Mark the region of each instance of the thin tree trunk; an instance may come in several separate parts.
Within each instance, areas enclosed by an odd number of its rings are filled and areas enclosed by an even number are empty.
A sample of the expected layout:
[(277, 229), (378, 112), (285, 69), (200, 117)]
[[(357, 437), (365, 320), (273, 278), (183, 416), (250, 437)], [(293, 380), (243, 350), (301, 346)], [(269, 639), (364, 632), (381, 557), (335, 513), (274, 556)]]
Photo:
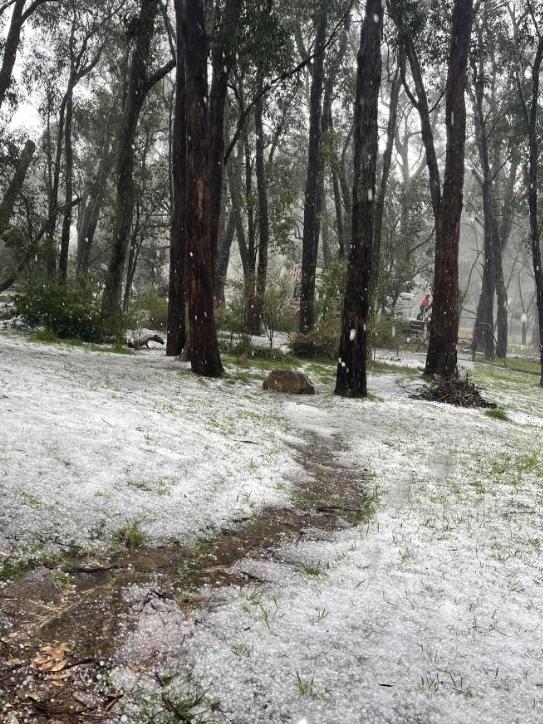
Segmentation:
[(30, 139), (26, 142), (16, 166), (14, 174), (8, 186), (0, 203), (0, 236), (9, 228), (10, 220), (12, 216), (17, 198), (20, 194), (31, 162), (36, 148), (34, 143)]
[(538, 200), (538, 144), (537, 113), (539, 94), (540, 71), (543, 58), (543, 37), (540, 37), (534, 61), (532, 67), (531, 78), (532, 82), (531, 103), (529, 112), (523, 102), (528, 135), (529, 166), (528, 173), (528, 198), (530, 229), (530, 240), (536, 292), (536, 304), (538, 319), (534, 328), (534, 336), (539, 344), (541, 369), (540, 384), (543, 388), (543, 274), (540, 243)]
[(77, 237), (77, 274), (86, 274), (89, 269), (91, 252), (100, 214), (106, 194), (106, 184), (114, 162), (114, 150), (111, 146), (109, 135), (103, 145), (103, 150), (100, 158), (96, 175), (88, 184), (82, 195), (78, 208)]
[[(269, 232), (268, 198), (267, 179), (264, 155), (265, 143), (263, 121), (263, 97), (260, 97), (255, 106), (256, 158), (256, 173), (258, 204), (258, 218), (259, 236), (255, 302), (253, 312), (253, 334), (260, 334), (264, 307), (264, 301), (267, 279)], [(262, 82), (258, 86), (262, 88)]]
[(182, 29), (183, 25), (183, 0), (176, 0), (175, 5), (177, 33), (176, 93), (175, 99), (172, 151), (173, 158), (172, 165), (172, 212), (170, 244), (169, 294), (166, 356), (180, 356), (186, 342), (185, 315), (185, 273), (186, 231), (185, 222), (186, 200), (186, 137), (185, 114), (185, 85), (184, 46)]
[(315, 286), (320, 228), (319, 217), (319, 203), (322, 127), (322, 98), (323, 92), (325, 47), (328, 15), (327, 17), (326, 2), (322, 2), (317, 22), (316, 55), (313, 66), (310, 99), (309, 132), (307, 175), (305, 191), (303, 236), (302, 249), (302, 268), (299, 329), (303, 333), (310, 331), (315, 324)]
[(55, 158), (53, 165), (52, 184), (48, 190), (48, 207), (46, 224), (45, 239), (46, 270), (50, 279), (55, 275), (57, 267), (57, 246), (55, 238), (55, 234), (58, 214), (58, 198), (60, 182), (60, 176), (64, 131), (65, 117), (68, 94), (65, 94), (60, 105), (57, 130), (57, 139), (55, 151)]
[(229, 215), (227, 224), (223, 239), (221, 243), (217, 260), (217, 265), (215, 277), (214, 296), (216, 302), (224, 306), (225, 300), (225, 286), (230, 258), (231, 248), (236, 229), (236, 223), (235, 214), (232, 210)]
[(381, 0), (367, 0), (364, 20), (362, 25), (357, 63), (357, 84), (355, 102), (353, 204), (352, 231), (352, 241), (350, 249), (342, 320), (339, 357), (337, 369), (335, 394), (351, 397), (363, 397), (367, 395), (366, 359), (367, 355), (367, 327), (369, 308), (369, 283), (371, 264), (371, 251), (373, 238), (376, 182), (376, 169), (378, 150), (378, 117), (379, 89), (381, 81), (381, 41), (383, 22), (383, 6)]
[(175, 64), (172, 60), (149, 77), (147, 72), (155, 21), (158, 12), (159, 0), (141, 0), (139, 16), (137, 22), (137, 31), (130, 69), (128, 88), (119, 131), (116, 176), (116, 190), (115, 223), (111, 253), (102, 300), (102, 314), (115, 332), (118, 328), (121, 317), (121, 303), (122, 285), (130, 235), (135, 199), (135, 185), (133, 176), (135, 160), (135, 143), (139, 118), (145, 98), (155, 83), (164, 77)]
[(372, 249), (371, 272), (369, 285), (370, 301), (373, 305), (376, 288), (379, 281), (381, 253), (382, 230), (384, 209), (389, 177), (397, 123), (398, 103), (402, 84), (401, 73), (401, 68), (405, 62), (403, 55), (403, 49), (399, 49), (400, 55), (391, 86), (389, 109), (389, 115), (387, 127), (387, 139), (383, 157), (380, 185), (375, 208), (374, 235)]
[(27, 0), (16, 0), (14, 6), (6, 39), (4, 44), (2, 62), (0, 69), (0, 107), (2, 106), (12, 79), (13, 70), (15, 63), (20, 41), (21, 32), (23, 23), (24, 7)]
[(71, 227), (72, 223), (73, 171), (73, 153), (72, 136), (73, 114), (73, 90), (71, 85), (68, 90), (66, 105), (66, 111), (64, 131), (64, 163), (65, 185), (65, 205), (64, 209), (59, 262), (59, 276), (61, 284), (65, 284), (67, 280), (68, 260)]
[(123, 313), (128, 313), (133, 282), (137, 265), (137, 261), (139, 253), (138, 244), (138, 238), (140, 231), (140, 204), (136, 200), (134, 219), (131, 232), (129, 255), (127, 266), (127, 273), (124, 291), (123, 306)]
[(466, 120), (465, 93), (467, 63), (473, 18), (473, 0), (455, 0), (452, 18), (451, 41), (446, 90), (446, 118), (447, 144), (443, 190), (439, 212), (439, 227), (436, 234), (436, 251), (433, 295), (433, 306), (425, 373), (449, 377), (457, 374), (457, 349), (459, 318), (458, 260), (460, 224), (463, 200), (464, 163)]

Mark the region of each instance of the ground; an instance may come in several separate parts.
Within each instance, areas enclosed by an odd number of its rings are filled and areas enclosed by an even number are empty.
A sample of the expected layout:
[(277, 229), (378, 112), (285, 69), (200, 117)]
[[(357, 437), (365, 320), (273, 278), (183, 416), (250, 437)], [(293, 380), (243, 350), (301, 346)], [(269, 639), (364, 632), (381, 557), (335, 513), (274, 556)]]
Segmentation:
[[(370, 399), (362, 402), (332, 396), (332, 366), (303, 363), (318, 388), (316, 397), (293, 398), (261, 391), (266, 364), (255, 360), (247, 370), (229, 358), (225, 380), (202, 381), (157, 349), (128, 355), (38, 342), (7, 332), (0, 336), (1, 473), (0, 544), (0, 691), (6, 721), (84, 721), (83, 714), (69, 714), (82, 701), (107, 721), (282, 722), (537, 722), (543, 719), (543, 638), (540, 627), (542, 605), (543, 395), (527, 365), (520, 371), (478, 364), (473, 373), (499, 411), (467, 410), (415, 399), (421, 359), (409, 354), (398, 361), (385, 352), (369, 377)], [(63, 704), (51, 714), (51, 689)]]

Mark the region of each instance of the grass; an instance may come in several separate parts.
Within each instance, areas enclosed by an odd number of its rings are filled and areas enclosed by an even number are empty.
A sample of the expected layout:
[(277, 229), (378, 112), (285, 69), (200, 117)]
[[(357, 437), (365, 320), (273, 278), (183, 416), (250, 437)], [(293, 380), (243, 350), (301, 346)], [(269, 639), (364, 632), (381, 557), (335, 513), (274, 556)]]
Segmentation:
[(118, 342), (110, 344), (105, 344), (87, 343), (78, 338), (66, 337), (68, 338), (60, 338), (52, 332), (48, 330), (40, 330), (29, 335), (30, 341), (46, 344), (54, 344), (72, 347), (80, 347), (87, 350), (92, 351), (119, 354), (130, 355), (134, 354), (133, 350)]
[(28, 561), (14, 561), (7, 559), (0, 566), (0, 581), (7, 581), (23, 574), (31, 568), (31, 563)]
[(318, 566), (307, 565), (303, 565), (302, 568), (303, 573), (309, 576), (318, 577), (316, 576), (321, 576), (323, 573), (322, 569)]
[(147, 538), (138, 520), (134, 520), (128, 522), (116, 531), (114, 538), (117, 542), (129, 549), (134, 549), (140, 547), (146, 542)]
[(510, 418), (504, 410), (500, 408), (496, 408), (494, 409), (490, 409), (485, 411), (485, 416), (501, 421), (510, 421)]
[(314, 675), (309, 679), (301, 677), (298, 671), (296, 671), (296, 686), (298, 693), (299, 697), (312, 697), (315, 695), (314, 686)]

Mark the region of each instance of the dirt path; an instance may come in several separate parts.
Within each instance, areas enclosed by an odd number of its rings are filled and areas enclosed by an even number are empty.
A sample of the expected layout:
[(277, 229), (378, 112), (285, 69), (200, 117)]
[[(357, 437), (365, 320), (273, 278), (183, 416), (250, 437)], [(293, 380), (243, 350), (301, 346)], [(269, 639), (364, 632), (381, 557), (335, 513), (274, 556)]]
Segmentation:
[[(107, 672), (114, 664), (113, 655), (137, 620), (138, 612), (124, 595), (127, 588), (135, 585), (149, 589), (139, 610), (159, 598), (173, 600), (187, 613), (196, 607), (205, 608), (206, 599), (197, 593), (202, 586), (222, 587), (266, 583), (251, 575), (232, 571), (231, 567), (246, 556), (273, 558), (275, 549), (288, 542), (303, 537), (307, 530), (328, 532), (357, 524), (372, 514), (373, 501), (369, 491), (369, 476), (338, 465), (336, 454), (341, 448), (339, 439), (310, 436), (298, 455), (306, 474), (296, 485), (293, 508), (265, 508), (256, 517), (241, 521), (236, 529), (222, 534), (195, 549), (143, 547), (117, 554), (106, 560), (71, 560), (60, 568), (42, 568), (23, 574), (0, 589), (0, 720), (15, 724), (24, 722), (52, 722), (117, 721), (115, 711), (122, 706), (122, 696), (109, 686)], [(179, 595), (178, 590), (195, 591), (194, 595)]]

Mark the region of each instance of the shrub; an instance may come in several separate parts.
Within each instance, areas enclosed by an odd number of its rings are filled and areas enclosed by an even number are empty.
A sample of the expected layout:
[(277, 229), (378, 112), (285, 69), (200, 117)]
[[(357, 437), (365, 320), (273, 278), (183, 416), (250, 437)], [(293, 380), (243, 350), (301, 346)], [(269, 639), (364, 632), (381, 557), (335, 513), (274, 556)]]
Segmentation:
[(380, 315), (372, 320), (369, 332), (369, 342), (372, 347), (380, 347), (390, 349), (396, 349), (405, 344), (409, 333), (409, 321), (402, 318), (392, 318), (384, 315)]
[(140, 325), (164, 331), (167, 327), (168, 311), (168, 301), (166, 297), (161, 297), (153, 286), (133, 300), (133, 315)]
[(333, 361), (337, 359), (339, 347), (339, 330), (328, 325), (325, 327), (317, 327), (310, 332), (304, 334), (300, 333), (293, 334), (289, 337), (289, 341), (292, 352), (298, 357), (319, 358), (329, 359)]
[(62, 285), (52, 281), (40, 285), (28, 287), (25, 291), (15, 296), (13, 302), (15, 313), (22, 318), (23, 322), (31, 327), (41, 327), (61, 338), (76, 338), (84, 341), (97, 343), (106, 341), (109, 335), (102, 318), (96, 296), (91, 286), (78, 283)]

